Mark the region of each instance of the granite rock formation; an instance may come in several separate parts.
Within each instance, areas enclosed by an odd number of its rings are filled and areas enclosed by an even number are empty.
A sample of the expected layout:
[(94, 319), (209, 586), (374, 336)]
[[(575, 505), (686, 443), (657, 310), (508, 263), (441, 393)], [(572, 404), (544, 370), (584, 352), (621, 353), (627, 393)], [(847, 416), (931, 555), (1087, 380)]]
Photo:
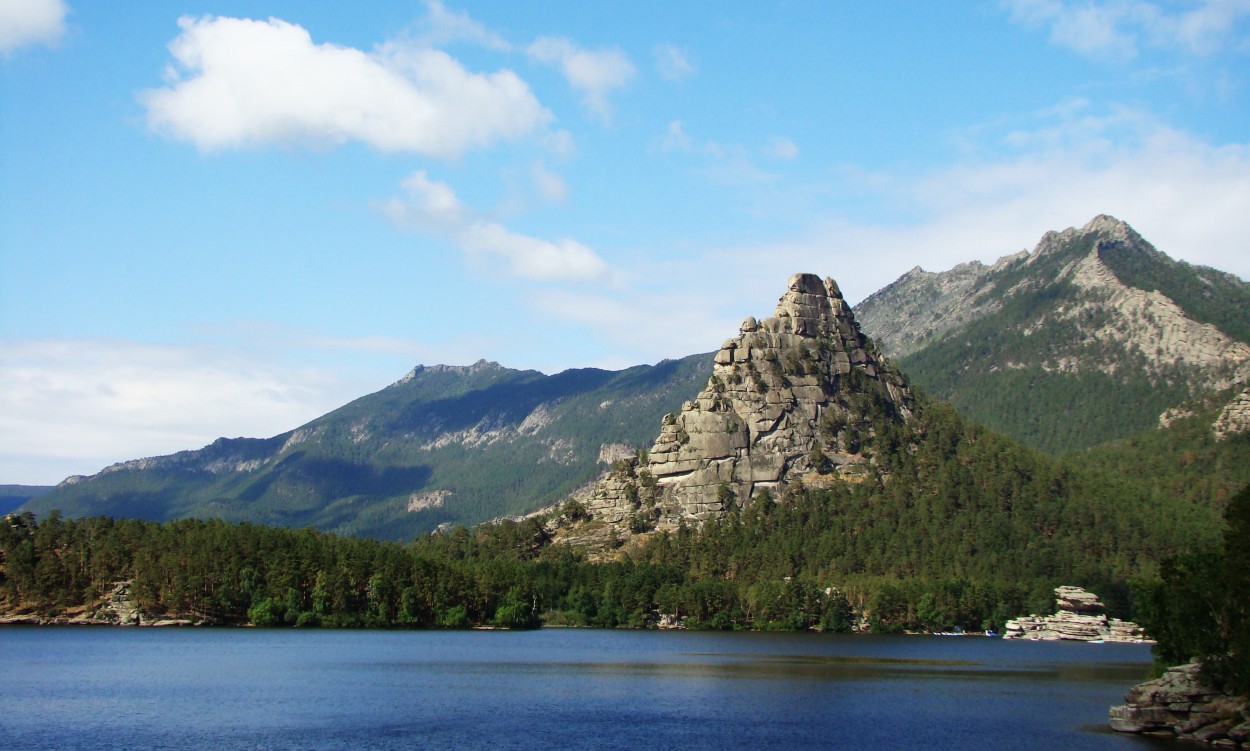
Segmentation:
[(815, 483), (833, 476), (853, 481), (875, 471), (871, 456), (862, 449), (875, 419), (908, 420), (913, 402), (906, 383), (862, 334), (835, 281), (808, 274), (792, 276), (773, 316), (760, 320), (745, 318), (738, 336), (725, 342), (715, 356), (713, 372), (704, 389), (679, 412), (666, 415), (651, 451), (616, 463), (609, 474), (575, 498), (576, 517), (593, 522), (588, 539), (585, 522), (567, 534), (570, 542), (594, 543), (590, 538), (675, 528), (681, 523), (698, 524), (765, 491), (776, 497), (790, 484), (804, 477)]
[(1168, 737), (1191, 741), (1198, 741), (1229, 748), (1250, 748), (1250, 704), (1245, 697), (1230, 696), (1206, 684), (1201, 678), (1199, 663), (1189, 664), (1170, 668), (1159, 678), (1133, 687), (1125, 696), (1126, 704), (1110, 708), (1110, 724), (1114, 731)]
[(1008, 621), (1002, 638), (1042, 641), (1061, 640), (1140, 643), (1148, 640), (1137, 624), (1106, 616), (1105, 607), (1097, 596), (1078, 587), (1062, 586), (1055, 589), (1057, 613), (1049, 616), (1032, 615)]
[(1213, 432), (1217, 440), (1222, 440), (1233, 435), (1250, 431), (1250, 388), (1246, 388), (1234, 397), (1223, 409), (1212, 427)]

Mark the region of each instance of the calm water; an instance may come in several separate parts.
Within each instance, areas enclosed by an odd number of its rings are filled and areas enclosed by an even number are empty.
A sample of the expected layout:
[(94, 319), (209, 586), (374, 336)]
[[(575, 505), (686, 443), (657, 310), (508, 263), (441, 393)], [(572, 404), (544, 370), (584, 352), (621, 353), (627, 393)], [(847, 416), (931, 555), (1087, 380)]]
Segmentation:
[(351, 632), (229, 629), (133, 630), (103, 628), (12, 628), (0, 628), (0, 748), (27, 749), (624, 749), (1151, 749), (1149, 742), (1106, 731), (1107, 708), (1147, 674), (1150, 653), (1145, 646), (1002, 642), (998, 639), (552, 630), (532, 632)]

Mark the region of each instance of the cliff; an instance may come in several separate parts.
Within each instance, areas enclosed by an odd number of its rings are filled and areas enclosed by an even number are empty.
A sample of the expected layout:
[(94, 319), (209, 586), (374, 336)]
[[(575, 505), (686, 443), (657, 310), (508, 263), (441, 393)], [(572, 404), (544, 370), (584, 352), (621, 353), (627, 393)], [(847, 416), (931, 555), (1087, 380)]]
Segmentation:
[(875, 472), (872, 456), (863, 447), (880, 422), (904, 423), (912, 413), (912, 397), (905, 382), (861, 332), (835, 281), (798, 273), (790, 279), (773, 315), (760, 321), (748, 316), (736, 337), (726, 341), (714, 357), (713, 372), (703, 390), (678, 413), (665, 415), (652, 449), (634, 459), (618, 462), (607, 476), (575, 498), (576, 511), (556, 523), (577, 522), (562, 533), (569, 541), (595, 545), (617, 536), (676, 528), (680, 523), (699, 524), (762, 493), (778, 494), (796, 481), (819, 482), (829, 474), (853, 481)]

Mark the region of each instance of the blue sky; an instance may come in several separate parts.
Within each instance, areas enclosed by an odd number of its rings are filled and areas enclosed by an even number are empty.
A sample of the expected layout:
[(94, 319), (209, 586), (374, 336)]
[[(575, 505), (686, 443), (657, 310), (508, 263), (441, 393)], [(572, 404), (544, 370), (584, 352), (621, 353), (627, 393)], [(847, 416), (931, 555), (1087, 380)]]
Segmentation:
[(1250, 277), (1250, 0), (722, 3), (136, 2), (118, 6), (74, 0), (0, 0), (0, 482), (49, 483), (117, 461), (202, 446), (218, 436), (275, 435), (397, 379), (414, 365), (491, 359), (517, 368), (620, 367), (715, 349), (747, 314), (767, 315), (794, 271), (833, 276), (854, 303), (917, 265), (936, 271), (1033, 247), (1044, 231), (1082, 225), (1100, 212), (1119, 216), (1171, 256)]

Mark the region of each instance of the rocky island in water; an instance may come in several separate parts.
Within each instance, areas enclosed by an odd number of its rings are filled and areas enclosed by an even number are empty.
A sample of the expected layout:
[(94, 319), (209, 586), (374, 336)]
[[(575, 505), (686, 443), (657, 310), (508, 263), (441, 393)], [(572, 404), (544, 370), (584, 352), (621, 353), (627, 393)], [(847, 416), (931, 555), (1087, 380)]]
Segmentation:
[(1055, 589), (1058, 613), (1047, 616), (1032, 615), (1008, 621), (1003, 634), (1003, 639), (1022, 639), (1039, 641), (1062, 640), (1097, 642), (1150, 643), (1140, 626), (1135, 623), (1107, 617), (1104, 605), (1097, 596), (1079, 587), (1062, 586)]

